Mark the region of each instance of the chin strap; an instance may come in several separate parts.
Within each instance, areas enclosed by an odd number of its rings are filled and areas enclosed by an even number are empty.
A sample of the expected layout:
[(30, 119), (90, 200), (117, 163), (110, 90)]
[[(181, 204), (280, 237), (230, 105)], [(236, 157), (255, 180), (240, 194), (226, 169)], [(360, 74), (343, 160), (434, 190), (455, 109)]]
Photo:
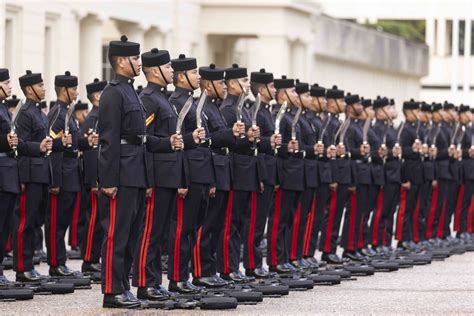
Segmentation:
[(168, 81), (164, 75), (162, 71), (161, 66), (158, 66), (158, 68), (163, 79), (167, 85), (171, 84), (171, 82), (168, 82)]
[(195, 87), (192, 85), (187, 73), (187, 71), (184, 72), (187, 82), (188, 82), (188, 84), (192, 90), (193, 91), (197, 89), (197, 87)]
[(218, 92), (217, 91), (217, 90), (214, 84), (214, 81), (211, 81), (212, 86), (215, 93), (217, 97), (218, 98), (222, 100), (222, 99)]
[(29, 86), (32, 88), (33, 92), (35, 95), (39, 103), (42, 99), (38, 96), (38, 95), (35, 89), (34, 90), (34, 86)]
[(132, 63), (130, 57), (126, 58), (128, 59), (129, 63), (135, 77), (139, 76), (138, 75), (136, 72), (135, 68), (134, 68)]
[(288, 101), (290, 104), (290, 106), (291, 104), (294, 108), (295, 106), (288, 94), (286, 89), (285, 88), (284, 92), (287, 97)]

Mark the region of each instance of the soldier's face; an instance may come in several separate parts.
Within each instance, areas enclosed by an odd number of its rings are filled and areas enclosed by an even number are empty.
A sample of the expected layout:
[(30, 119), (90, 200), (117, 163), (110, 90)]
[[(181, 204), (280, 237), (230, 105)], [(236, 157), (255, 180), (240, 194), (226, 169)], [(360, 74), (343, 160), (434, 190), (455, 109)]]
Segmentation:
[(300, 98), (302, 102), (302, 105), (304, 108), (311, 109), (312, 102), (312, 98), (309, 92), (303, 94), (302, 95), (301, 93)]
[(0, 85), (2, 87), (2, 91), (1, 89), (0, 92), (3, 96), (3, 97), (7, 98), (11, 96), (12, 88), (11, 81), (9, 80), (8, 80), (1, 82)]
[[(214, 86), (217, 93), (220, 98), (222, 98), (225, 96), (227, 88), (224, 80), (222, 79), (223, 80), (219, 80), (213, 81)], [(211, 86), (212, 88), (212, 85)]]
[(249, 77), (243, 77), (245, 78), (241, 78), (237, 79), (237, 80), (242, 88), (244, 94), (248, 95), (250, 91), (250, 82), (248, 78)]
[(190, 81), (192, 86), (191, 88), (194, 88), (199, 87), (200, 83), (200, 78), (201, 78), (198, 72), (198, 69), (192, 69), (194, 70), (189, 70), (186, 72), (189, 80)]
[(289, 102), (295, 105), (296, 106), (301, 106), (300, 102), (299, 101), (298, 94), (296, 92), (295, 88), (288, 88), (290, 89), (286, 89), (286, 93), (289, 98)]
[(79, 94), (78, 93), (78, 87), (76, 86), (77, 87), (73, 87), (67, 88), (67, 92), (69, 96), (71, 101), (73, 101), (77, 99)]
[(336, 104), (338, 108), (339, 113), (343, 113), (346, 109), (347, 104), (346, 103), (344, 99), (345, 98), (340, 98), (342, 99), (336, 99)]
[[(171, 62), (167, 63), (167, 64), (159, 66), (160, 69), (161, 67), (161, 71), (163, 74), (164, 78), (163, 78), (165, 82), (173, 82), (174, 76), (174, 71), (171, 65)], [(160, 75), (161, 77), (161, 72)]]
[(366, 107), (364, 111), (365, 111), (366, 114), (368, 119), (373, 119), (373, 118), (375, 114), (374, 110), (372, 106), (368, 106), (370, 107)]
[(270, 100), (275, 99), (276, 95), (276, 89), (273, 82), (271, 82), (267, 84), (268, 92), (267, 90), (266, 94), (267, 92), (267, 95), (269, 90), (270, 95), (269, 96), (269, 98)]
[(140, 55), (136, 55), (138, 56), (120, 57), (119, 67), (120, 66), (121, 67), (126, 74), (126, 75), (130, 77), (134, 77), (140, 75), (141, 71), (141, 67), (142, 67)]
[(459, 121), (463, 124), (468, 124), (472, 119), (472, 113), (470, 111), (466, 111), (459, 114)]
[(393, 121), (395, 119), (398, 117), (398, 111), (397, 111), (395, 106), (390, 106), (390, 112), (389, 112)]
[(28, 89), (35, 89), (30, 91), (33, 96), (34, 97), (38, 96), (40, 100), (43, 100), (45, 97), (46, 90), (43, 82), (42, 82), (40, 83), (39, 83), (27, 88)]

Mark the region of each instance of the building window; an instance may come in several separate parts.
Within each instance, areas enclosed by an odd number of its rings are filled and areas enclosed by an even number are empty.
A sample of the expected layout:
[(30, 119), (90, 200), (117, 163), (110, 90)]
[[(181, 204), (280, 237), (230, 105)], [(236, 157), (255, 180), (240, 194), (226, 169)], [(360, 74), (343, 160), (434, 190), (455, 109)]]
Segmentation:
[(104, 46), (102, 46), (102, 80), (105, 80), (110, 81), (114, 76), (114, 72), (111, 65), (110, 64), (108, 58), (108, 45)]
[[(459, 54), (464, 54), (464, 40), (465, 34), (465, 21), (463, 20), (459, 22)], [(474, 25), (471, 21), (471, 56), (474, 55)]]

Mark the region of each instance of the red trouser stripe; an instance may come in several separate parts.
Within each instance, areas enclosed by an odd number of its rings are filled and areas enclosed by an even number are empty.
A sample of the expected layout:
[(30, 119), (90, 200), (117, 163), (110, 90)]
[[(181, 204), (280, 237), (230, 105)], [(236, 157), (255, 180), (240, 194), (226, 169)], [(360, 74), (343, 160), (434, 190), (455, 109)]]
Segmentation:
[(109, 229), (107, 237), (106, 253), (106, 257), (105, 288), (105, 293), (108, 294), (112, 292), (112, 285), (113, 277), (112, 279), (113, 267), (114, 240), (115, 220), (116, 218), (116, 197), (110, 199), (110, 214)]
[(149, 247), (149, 242), (152, 231), (154, 210), (154, 188), (152, 194), (147, 200), (147, 204), (145, 218), (145, 224), (144, 231), (141, 242), (140, 255), (139, 261), (138, 278), (139, 287), (146, 287), (146, 265), (147, 255)]
[(51, 266), (55, 268), (57, 264), (56, 259), (56, 242), (57, 210), (57, 195), (51, 194), (51, 201), (50, 228), (50, 238), (51, 260)]
[(324, 248), (324, 252), (329, 253), (331, 250), (331, 236), (334, 219), (337, 200), (337, 195), (335, 191), (331, 191), (331, 199), (330, 204), (328, 221), (326, 229), (326, 235)]
[(407, 193), (405, 188), (401, 188), (400, 199), (400, 205), (399, 210), (397, 216), (396, 235), (396, 239), (400, 241), (402, 240), (403, 232), (403, 222), (406, 209), (406, 195)]
[(444, 202), (440, 219), (438, 226), (438, 230), (437, 232), (438, 238), (442, 238), (443, 236), (443, 234), (445, 218), (446, 208), (447, 200), (446, 198)]
[(202, 228), (203, 226), (201, 225), (198, 230), (197, 235), (196, 242), (194, 248), (194, 276), (197, 277), (201, 277), (201, 266), (200, 249), (201, 245), (200, 245), (202, 233)]
[(378, 236), (380, 221), (383, 210), (383, 188), (380, 188), (378, 193), (377, 202), (377, 208), (374, 221), (372, 233), (373, 238), (372, 239), (372, 245), (376, 247), (378, 246)]
[(309, 251), (312, 234), (314, 218), (316, 210), (315, 211), (316, 205), (316, 199), (317, 199), (316, 195), (313, 195), (311, 210), (311, 211), (308, 217), (305, 231), (304, 246), (304, 251), (303, 249), (304, 256), (309, 256)]
[(250, 219), (248, 232), (247, 243), (248, 254), (249, 266), (250, 269), (255, 269), (254, 248), (254, 240), (256, 223), (257, 211), (257, 196), (256, 192), (252, 192), (251, 201)]
[(173, 281), (179, 282), (180, 278), (180, 242), (182, 230), (183, 211), (183, 207), (184, 199), (180, 197), (178, 197), (177, 204), (177, 216), (176, 233), (174, 245), (174, 256), (173, 277)]
[(298, 206), (293, 223), (292, 232), (291, 256), (291, 260), (297, 260), (297, 253), (298, 241), (299, 229), (301, 218), (301, 203), (298, 203)]
[(92, 247), (94, 235), (94, 228), (96, 224), (97, 214), (97, 199), (96, 192), (91, 190), (91, 215), (89, 221), (87, 237), (86, 247), (84, 259), (85, 261), (89, 261), (91, 260), (92, 252)]
[(229, 244), (230, 234), (230, 233), (232, 218), (232, 206), (233, 194), (232, 190), (229, 194), (229, 198), (228, 200), (226, 212), (225, 223), (223, 238), (223, 264), (224, 274), (229, 274), (230, 272)]
[(77, 247), (78, 222), (80, 210), (80, 204), (81, 194), (79, 191), (77, 194), (75, 206), (74, 208), (72, 221), (71, 226), (71, 246), (73, 247)]
[(11, 244), (12, 234), (10, 233), (8, 237), (6, 245), (5, 250), (7, 253), (11, 251)]
[(458, 197), (456, 211), (455, 218), (454, 229), (455, 231), (459, 231), (460, 226), (461, 214), (462, 207), (464, 194), (464, 186), (462, 183), (459, 190)]
[(419, 227), (418, 222), (419, 224), (420, 203), (420, 197), (418, 197), (416, 205), (413, 216), (413, 226), (414, 240), (415, 242), (419, 242)]
[(351, 204), (349, 221), (348, 236), (348, 241), (347, 250), (350, 251), (354, 251), (355, 235), (355, 228), (357, 215), (357, 202), (356, 193), (351, 191), (350, 196), (350, 202)]
[(271, 234), (271, 261), (272, 265), (277, 265), (278, 263), (277, 252), (277, 245), (278, 229), (279, 221), (281, 206), (281, 194), (282, 194), (280, 189), (279, 188), (276, 192), (276, 196), (274, 212), (274, 216)]
[(437, 185), (434, 189), (433, 187), (432, 195), (431, 206), (427, 225), (426, 238), (428, 239), (432, 239), (433, 225), (435, 215), (437, 202), (438, 196), (438, 189)]
[(469, 233), (472, 233), (473, 231), (473, 227), (474, 209), (474, 196), (472, 197), (471, 198), (470, 205), (468, 210), (468, 214), (467, 229)]
[(23, 246), (23, 234), (26, 223), (26, 189), (25, 192), (21, 193), (20, 198), (20, 203), (19, 207), (20, 211), (20, 222), (17, 234), (17, 241), (18, 259), (17, 257), (18, 265), (18, 272), (23, 272), (24, 270)]

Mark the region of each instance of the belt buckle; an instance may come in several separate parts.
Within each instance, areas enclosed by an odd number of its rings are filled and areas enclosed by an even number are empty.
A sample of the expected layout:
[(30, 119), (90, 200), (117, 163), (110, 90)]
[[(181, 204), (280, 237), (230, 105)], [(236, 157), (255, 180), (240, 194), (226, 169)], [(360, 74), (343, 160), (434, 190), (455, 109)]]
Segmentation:
[(147, 136), (146, 135), (142, 135), (141, 139), (142, 141), (142, 145), (145, 144), (146, 144), (147, 140)]

